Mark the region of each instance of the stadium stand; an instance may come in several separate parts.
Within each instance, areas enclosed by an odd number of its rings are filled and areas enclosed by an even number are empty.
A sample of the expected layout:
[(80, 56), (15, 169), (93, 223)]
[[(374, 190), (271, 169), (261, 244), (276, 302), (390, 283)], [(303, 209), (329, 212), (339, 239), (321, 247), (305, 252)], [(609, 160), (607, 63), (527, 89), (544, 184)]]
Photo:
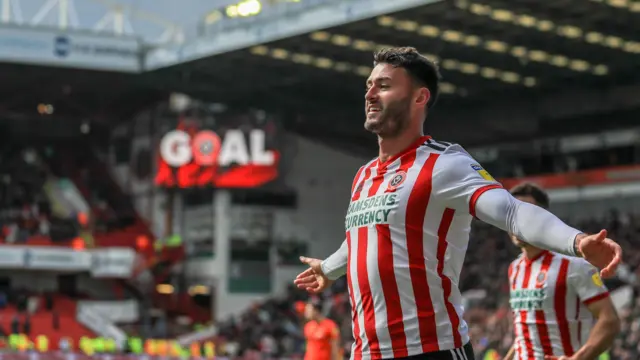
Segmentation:
[[(8, 293), (2, 293), (8, 301), (0, 312), (3, 334), (10, 341), (16, 341), (16, 335), (23, 335), (34, 340), (41, 335), (47, 336), (48, 342), (53, 345), (57, 346), (63, 338), (78, 339), (85, 337), (95, 337), (94, 333), (76, 320), (76, 302), (72, 299), (56, 294), (31, 294), (24, 290), (14, 289)], [(17, 342), (14, 346), (22, 346)]]
[[(27, 242), (43, 244), (48, 240), (55, 244), (65, 243), (79, 235), (81, 230), (90, 228), (104, 234), (117, 230), (128, 229), (131, 234), (124, 241), (130, 245), (138, 235), (149, 235), (143, 224), (138, 223), (133, 210), (125, 201), (112, 199), (117, 192), (106, 190), (104, 173), (100, 174), (99, 169), (88, 168), (88, 164), (99, 164), (93, 159), (87, 159), (87, 155), (91, 156), (91, 152), (78, 152), (77, 148), (82, 148), (84, 144), (47, 145), (17, 147), (9, 142), (9, 149), (3, 155), (3, 173), (4, 181), (2, 201), (6, 238), (7, 243), (23, 243)], [(60, 192), (76, 190), (80, 190), (80, 198), (70, 199)], [(109, 245), (109, 240), (103, 236), (102, 246)], [(86, 202), (91, 206), (85, 209), (81, 206)], [(111, 238), (123, 238), (119, 235)], [(90, 219), (95, 223), (89, 224)], [(112, 246), (119, 244), (112, 242)]]
[[(171, 264), (180, 260), (182, 252), (179, 248), (168, 248), (156, 243), (146, 224), (137, 215), (128, 198), (111, 179), (105, 165), (84, 142), (60, 142), (44, 143), (33, 139), (22, 144), (6, 142), (2, 152), (2, 167), (0, 175), (3, 179), (0, 199), (2, 234), (0, 240), (5, 245), (33, 247), (48, 249), (53, 246), (78, 251), (89, 249), (134, 248), (140, 259), (135, 269), (130, 269), (132, 280), (139, 273), (149, 270), (157, 283), (162, 283)], [(10, 285), (3, 290), (4, 306), (0, 315), (3, 333), (16, 346), (24, 346), (17, 334), (24, 334), (34, 341), (36, 336), (45, 335), (51, 348), (58, 349), (63, 339), (71, 344), (76, 343), (86, 337), (92, 338), (97, 336), (77, 319), (77, 302), (83, 298), (75, 294), (49, 293), (45, 295), (38, 289), (16, 289), (16, 282), (8, 280)], [(153, 299), (147, 292), (139, 290), (126, 279), (94, 281), (93, 286), (113, 288), (115, 298), (124, 295)], [(165, 264), (160, 272), (155, 271), (157, 264)], [(190, 308), (187, 302), (179, 302), (186, 309)], [(64, 265), (58, 263), (59, 269), (64, 272)], [(93, 300), (109, 300), (103, 296)], [(37, 306), (45, 303), (51, 306)], [(24, 306), (31, 304), (29, 310)]]
[[(34, 149), (24, 148), (15, 148), (10, 145), (2, 150), (2, 193), (1, 197), (2, 211), (3, 241), (10, 243), (23, 243), (32, 237), (49, 237), (51, 233), (52, 222), (55, 222), (54, 229), (65, 223), (62, 221), (52, 220), (49, 202), (46, 198), (44, 191), (47, 171), (37, 153)], [(71, 232), (69, 237), (73, 237), (75, 233)]]

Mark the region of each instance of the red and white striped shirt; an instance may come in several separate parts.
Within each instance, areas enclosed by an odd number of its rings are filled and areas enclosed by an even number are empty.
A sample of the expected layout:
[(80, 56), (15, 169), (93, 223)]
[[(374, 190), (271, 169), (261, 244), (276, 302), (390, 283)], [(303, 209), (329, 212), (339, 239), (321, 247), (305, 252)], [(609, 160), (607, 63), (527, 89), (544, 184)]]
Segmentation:
[(469, 240), (470, 224), (475, 211), (475, 202), (484, 191), (502, 187), (459, 145), (439, 142), (425, 136), (403, 152), (382, 163), (376, 159), (360, 169), (354, 180), (351, 200), (346, 217), (346, 242), (348, 246), (347, 276), (352, 312), (354, 342), (352, 352), (353, 359), (370, 358), (374, 359), (403, 357), (437, 351), (459, 348), (469, 341), (468, 328), (463, 318), (462, 298), (458, 286), (459, 277)]
[(516, 360), (533, 360), (544, 359), (545, 355), (572, 356), (587, 339), (593, 323), (593, 316), (585, 306), (610, 295), (599, 276), (598, 270), (583, 259), (569, 257), (544, 251), (531, 260), (522, 255), (509, 266), (510, 302), (514, 317)]

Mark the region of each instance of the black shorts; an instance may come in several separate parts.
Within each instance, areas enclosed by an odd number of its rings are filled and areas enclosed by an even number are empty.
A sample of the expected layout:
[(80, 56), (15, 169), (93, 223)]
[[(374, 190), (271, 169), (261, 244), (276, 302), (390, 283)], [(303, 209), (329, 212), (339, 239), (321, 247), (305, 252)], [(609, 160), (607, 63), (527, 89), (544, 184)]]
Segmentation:
[(470, 342), (465, 345), (457, 349), (445, 350), (434, 352), (426, 353), (400, 358), (394, 359), (397, 360), (399, 359), (404, 360), (475, 360), (473, 349)]

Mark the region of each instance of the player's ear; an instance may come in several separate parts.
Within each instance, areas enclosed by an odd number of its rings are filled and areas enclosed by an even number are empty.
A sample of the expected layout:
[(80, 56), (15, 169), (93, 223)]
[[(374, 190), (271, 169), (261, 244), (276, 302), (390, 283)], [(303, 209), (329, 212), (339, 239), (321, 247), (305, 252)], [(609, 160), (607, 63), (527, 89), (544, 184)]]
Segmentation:
[(425, 87), (421, 87), (417, 89), (417, 93), (415, 99), (415, 103), (420, 107), (426, 107), (427, 103), (428, 103), (431, 97), (431, 94), (429, 90)]

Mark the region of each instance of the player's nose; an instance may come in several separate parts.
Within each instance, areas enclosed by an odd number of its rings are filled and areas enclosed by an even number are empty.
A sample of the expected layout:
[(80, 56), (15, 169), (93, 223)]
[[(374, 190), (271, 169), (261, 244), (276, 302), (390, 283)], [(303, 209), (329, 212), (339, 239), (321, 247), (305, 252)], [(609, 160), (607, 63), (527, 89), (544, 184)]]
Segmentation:
[(377, 92), (377, 90), (375, 90), (375, 87), (372, 87), (366, 91), (365, 96), (365, 100), (370, 103), (376, 101), (378, 97)]

